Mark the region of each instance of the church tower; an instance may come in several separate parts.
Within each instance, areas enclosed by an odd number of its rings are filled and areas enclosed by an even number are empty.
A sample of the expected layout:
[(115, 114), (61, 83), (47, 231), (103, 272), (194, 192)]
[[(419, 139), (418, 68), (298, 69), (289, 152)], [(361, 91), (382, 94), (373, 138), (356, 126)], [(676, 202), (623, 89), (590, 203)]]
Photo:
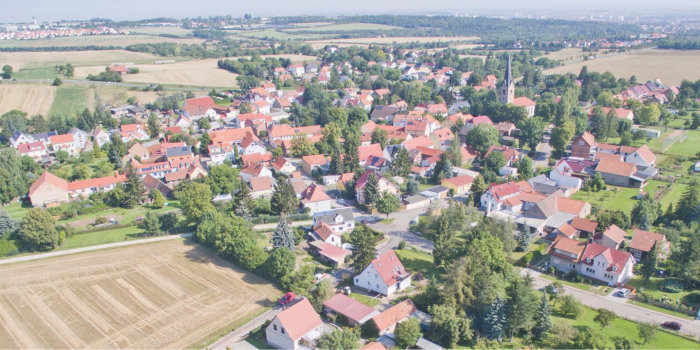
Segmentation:
[(511, 57), (509, 53), (506, 70), (504, 78), (504, 81), (501, 86), (499, 92), (499, 102), (502, 104), (512, 103), (514, 99), (514, 91), (515, 87), (511, 71)]

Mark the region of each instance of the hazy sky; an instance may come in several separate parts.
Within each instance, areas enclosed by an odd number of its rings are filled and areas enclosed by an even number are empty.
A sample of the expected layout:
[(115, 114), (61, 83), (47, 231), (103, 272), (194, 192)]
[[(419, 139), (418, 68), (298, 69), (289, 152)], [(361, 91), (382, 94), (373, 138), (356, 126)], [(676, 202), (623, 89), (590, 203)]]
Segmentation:
[(491, 1), (481, 0), (447, 0), (435, 1), (413, 0), (225, 0), (3, 0), (8, 2), (0, 12), (0, 22), (28, 22), (34, 15), (41, 21), (51, 21), (63, 19), (87, 19), (97, 17), (106, 17), (114, 19), (138, 19), (158, 17), (191, 17), (215, 15), (230, 15), (237, 17), (250, 13), (256, 16), (309, 15), (395, 14), (450, 13), (485, 15), (544, 14), (584, 14), (606, 12), (619, 12), (623, 14), (651, 14), (662, 13), (681, 14), (700, 13), (700, 0), (502, 0)]

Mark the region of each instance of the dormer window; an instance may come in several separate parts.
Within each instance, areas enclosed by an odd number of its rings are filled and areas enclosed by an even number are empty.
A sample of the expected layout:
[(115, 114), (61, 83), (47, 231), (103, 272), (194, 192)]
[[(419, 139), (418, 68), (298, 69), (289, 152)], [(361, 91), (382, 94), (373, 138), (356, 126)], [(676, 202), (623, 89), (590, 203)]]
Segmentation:
[(612, 271), (617, 271), (617, 269), (618, 271), (617, 266), (613, 266), (612, 269)]
[(589, 264), (591, 263), (591, 259), (590, 258), (586, 258), (586, 263), (590, 263)]

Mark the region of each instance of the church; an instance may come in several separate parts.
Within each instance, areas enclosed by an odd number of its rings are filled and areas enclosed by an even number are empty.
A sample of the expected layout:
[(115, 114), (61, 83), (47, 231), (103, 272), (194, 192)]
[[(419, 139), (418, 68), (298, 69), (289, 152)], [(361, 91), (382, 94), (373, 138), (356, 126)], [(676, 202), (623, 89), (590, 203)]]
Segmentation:
[(503, 83), (500, 87), (499, 92), (499, 102), (502, 104), (511, 104), (525, 108), (528, 118), (533, 117), (535, 114), (536, 103), (527, 97), (524, 96), (515, 98), (515, 84), (511, 70), (511, 57), (509, 54)]

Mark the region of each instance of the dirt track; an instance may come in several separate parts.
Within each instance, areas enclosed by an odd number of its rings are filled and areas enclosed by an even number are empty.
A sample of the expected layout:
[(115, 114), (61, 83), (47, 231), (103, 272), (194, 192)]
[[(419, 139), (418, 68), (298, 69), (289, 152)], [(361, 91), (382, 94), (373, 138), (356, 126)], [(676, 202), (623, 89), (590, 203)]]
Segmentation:
[(0, 267), (0, 342), (2, 348), (184, 348), (208, 339), (212, 334), (260, 311), (280, 294), (271, 284), (251, 274), (244, 272), (213, 256), (208, 250), (182, 240), (173, 240), (164, 242), (51, 258)]

